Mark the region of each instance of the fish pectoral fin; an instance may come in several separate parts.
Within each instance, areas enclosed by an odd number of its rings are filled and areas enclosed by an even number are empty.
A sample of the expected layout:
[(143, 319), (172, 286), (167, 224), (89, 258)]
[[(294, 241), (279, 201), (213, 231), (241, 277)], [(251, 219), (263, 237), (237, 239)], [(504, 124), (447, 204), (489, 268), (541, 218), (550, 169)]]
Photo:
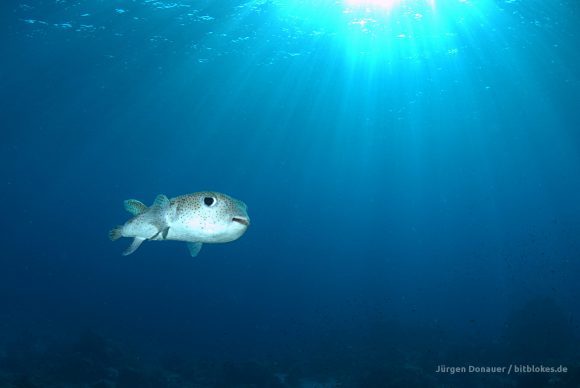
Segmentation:
[(146, 205), (139, 201), (134, 199), (129, 199), (124, 201), (124, 206), (125, 210), (132, 214), (132, 215), (137, 216), (146, 212), (148, 209)]
[(190, 254), (192, 257), (196, 257), (199, 253), (202, 247), (202, 243), (200, 242), (188, 242), (187, 244)]
[(131, 254), (136, 251), (145, 239), (144, 238), (136, 237), (135, 237), (133, 241), (129, 247), (123, 252), (123, 256), (126, 256)]
[(170, 205), (170, 201), (166, 195), (160, 194), (155, 198), (153, 205), (151, 206), (158, 209), (163, 209), (169, 206)]
[(166, 213), (169, 209), (170, 205), (170, 201), (167, 196), (161, 194), (156, 197), (154, 202), (152, 206), (148, 209), (150, 217), (150, 223), (157, 228), (157, 232), (153, 236), (149, 238), (150, 240), (157, 239), (161, 233), (163, 241), (167, 238), (169, 227), (166, 222)]

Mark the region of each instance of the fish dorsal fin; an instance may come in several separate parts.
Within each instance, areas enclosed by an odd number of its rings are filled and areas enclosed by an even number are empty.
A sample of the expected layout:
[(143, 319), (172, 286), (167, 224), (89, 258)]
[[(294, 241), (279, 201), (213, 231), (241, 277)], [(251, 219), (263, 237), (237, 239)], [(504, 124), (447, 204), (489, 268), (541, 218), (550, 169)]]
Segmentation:
[(170, 201), (167, 196), (163, 195), (164, 194), (159, 194), (155, 199), (153, 205), (151, 206), (160, 209), (162, 209), (168, 207), (170, 203)]
[(139, 201), (134, 199), (129, 199), (124, 201), (124, 208), (130, 213), (135, 216), (145, 213), (148, 209), (146, 205)]
[(199, 253), (202, 247), (202, 243), (200, 242), (188, 242), (187, 244), (190, 254), (192, 257), (196, 257)]

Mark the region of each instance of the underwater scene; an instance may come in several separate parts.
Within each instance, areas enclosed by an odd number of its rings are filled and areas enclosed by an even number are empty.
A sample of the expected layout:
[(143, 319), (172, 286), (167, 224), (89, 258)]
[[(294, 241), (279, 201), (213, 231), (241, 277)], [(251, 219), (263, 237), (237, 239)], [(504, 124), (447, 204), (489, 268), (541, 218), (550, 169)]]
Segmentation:
[(3, 204), (0, 264), (0, 388), (183, 388), (564, 387), (580, 387), (580, 5), (576, 0), (7, 0), (0, 3), (0, 199)]

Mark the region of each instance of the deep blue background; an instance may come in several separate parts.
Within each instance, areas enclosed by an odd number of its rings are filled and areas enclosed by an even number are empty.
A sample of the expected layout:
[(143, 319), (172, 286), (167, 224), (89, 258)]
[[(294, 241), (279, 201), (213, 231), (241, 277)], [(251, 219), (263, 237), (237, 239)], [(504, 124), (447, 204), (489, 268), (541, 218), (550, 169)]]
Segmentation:
[[(578, 6), (568, 1), (549, 7), (493, 2), (483, 22), (459, 29), (454, 41), (456, 54), (432, 37), (413, 59), (399, 46), (373, 62), (346, 49), (337, 34), (316, 40), (265, 5), (260, 12), (239, 11), (238, 24), (228, 27), (238, 3), (204, 4), (201, 13), (215, 16), (212, 26), (193, 21), (184, 27), (174, 25), (180, 10), (163, 13), (139, 2), (117, 5), (146, 20), (140, 23), (114, 11), (114, 6), (29, 1), (30, 10), (20, 4), (4, 5), (0, 67), (2, 246), (0, 277), (0, 335), (7, 338), (25, 329), (40, 335), (66, 335), (90, 328), (148, 351), (185, 350), (199, 354), (228, 357), (279, 356), (307, 345), (334, 329), (365, 330), (376, 321), (393, 320), (405, 325), (435, 326), (488, 341), (501, 336), (508, 314), (535, 297), (551, 297), (578, 330), (580, 255), (580, 55), (578, 49)], [(253, 225), (239, 241), (205, 247), (198, 258), (191, 259), (184, 244), (148, 242), (128, 258), (119, 254), (130, 241), (108, 242), (107, 230), (128, 218), (121, 201), (134, 197), (149, 204), (158, 193), (174, 196), (207, 189), (227, 193), (246, 202)], [(207, 29), (250, 36), (243, 47), (211, 41)], [(77, 31), (85, 7), (97, 29)], [(282, 30), (289, 27), (295, 35), (292, 41)], [(27, 23), (26, 19), (45, 20), (49, 24)], [(71, 20), (72, 28), (53, 26)]]

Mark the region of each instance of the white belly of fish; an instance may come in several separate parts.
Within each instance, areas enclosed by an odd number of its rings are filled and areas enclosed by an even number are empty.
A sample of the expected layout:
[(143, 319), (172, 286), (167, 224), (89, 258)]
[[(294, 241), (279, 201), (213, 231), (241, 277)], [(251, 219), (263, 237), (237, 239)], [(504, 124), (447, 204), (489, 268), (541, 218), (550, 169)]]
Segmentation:
[[(217, 227), (213, 228), (211, 224), (207, 224), (202, 226), (197, 226), (193, 227), (185, 224), (178, 223), (176, 224), (170, 224), (165, 240), (173, 240), (189, 242), (218, 243), (228, 242), (233, 240), (232, 236), (228, 233), (226, 233)], [(164, 240), (163, 236), (161, 235), (156, 236), (154, 240)]]

